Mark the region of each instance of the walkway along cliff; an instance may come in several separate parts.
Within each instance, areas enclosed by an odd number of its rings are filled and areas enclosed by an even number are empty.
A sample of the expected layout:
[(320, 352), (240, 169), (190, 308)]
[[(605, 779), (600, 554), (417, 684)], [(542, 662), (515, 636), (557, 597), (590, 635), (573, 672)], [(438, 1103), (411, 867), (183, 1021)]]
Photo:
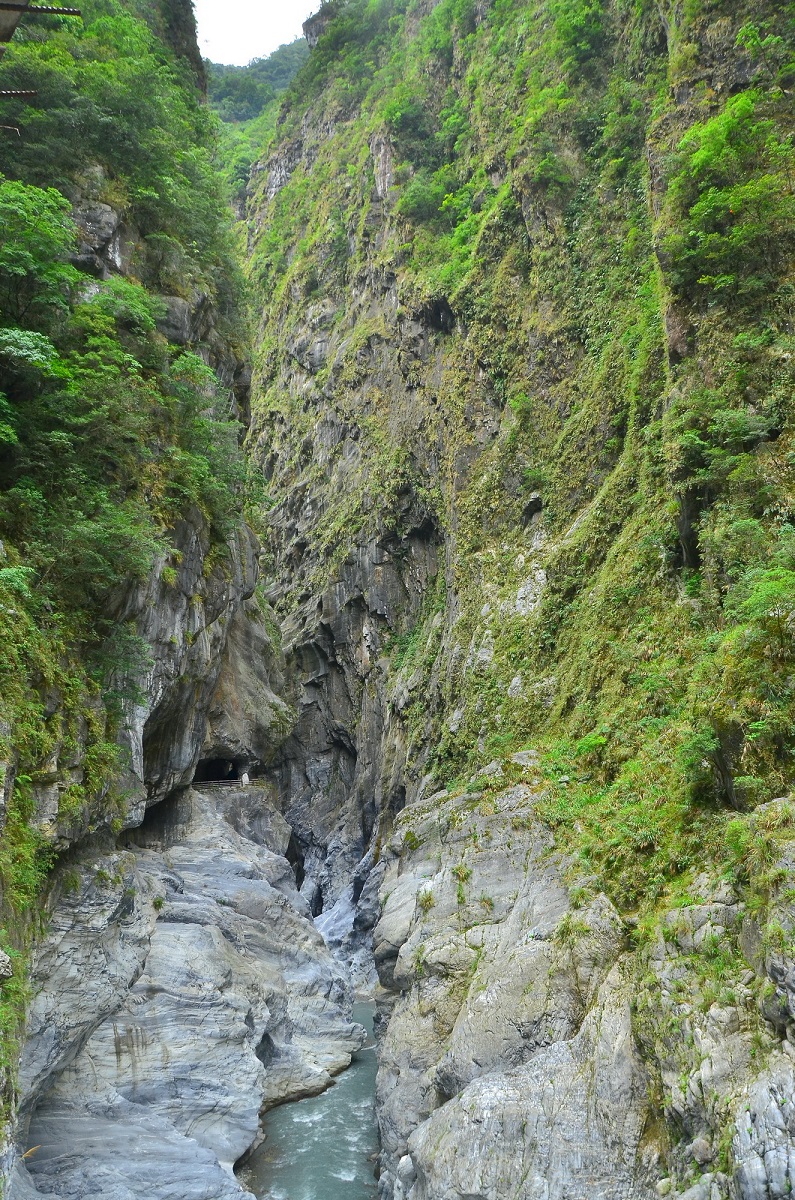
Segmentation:
[[(232, 1172), (259, 1138), (260, 1116), (278, 1101), (325, 1088), (363, 1039), (349, 1012), (353, 990), (377, 997), (382, 1200), (769, 1200), (790, 1195), (795, 1174), (795, 807), (792, 802), (795, 557), (792, 433), (795, 29), (785, 8), (705, 1), (688, 5), (496, 0), (331, 0), (305, 26), (311, 53), (288, 89), (248, 181), (246, 273), (256, 315), (249, 382), (241, 316), (221, 273), (190, 259), (196, 238), (156, 226), (140, 174), (119, 199), (118, 164), (88, 165), (69, 194), (99, 310), (166, 399), (187, 405), (177, 346), (214, 368), (237, 422), (244, 424), (248, 486), (233, 478), (223, 521), (183, 471), (146, 568), (113, 582), (104, 608), (130, 648), (83, 705), (81, 720), (36, 758), (39, 733), (19, 751), (22, 699), (9, 720), (8, 812), (59, 853), (48, 874), (45, 908), (7, 925), (9, 963), (36, 942), (18, 1094), (7, 1061), (9, 1108), (16, 1111), (13, 1195), (140, 1200), (179, 1194), (200, 1200), (245, 1194)], [(97, 736), (86, 714), (112, 703), (124, 716), (104, 731), (127, 747), (114, 790), (73, 799)], [(199, 438), (196, 424), (146, 478), (150, 511)], [(29, 667), (42, 730), (66, 701)], [(1, 580), (24, 609), (25, 562), (13, 539)], [(160, 302), (148, 325), (116, 280), (143, 280)], [(44, 336), (65, 360), (72, 343), (54, 326)], [(148, 14), (153, 38), (168, 28), (167, 14)], [(16, 82), (36, 67), (20, 50)], [(210, 386), (191, 365), (193, 395)]]

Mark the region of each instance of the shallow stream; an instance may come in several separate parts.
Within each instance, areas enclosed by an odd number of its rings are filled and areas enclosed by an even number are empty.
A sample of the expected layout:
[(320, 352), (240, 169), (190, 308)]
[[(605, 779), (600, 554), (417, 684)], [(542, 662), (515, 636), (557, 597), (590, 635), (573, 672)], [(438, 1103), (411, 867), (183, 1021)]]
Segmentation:
[(338, 1076), (333, 1086), (320, 1095), (280, 1106), (266, 1116), (264, 1125), (265, 1139), (241, 1173), (241, 1180), (261, 1200), (375, 1200), (377, 1187), (373, 1172), (378, 1139), (375, 1111), (375, 1082), (377, 1063), (372, 1033), (374, 1005), (361, 1001), (353, 1006), (353, 1018), (368, 1030), (368, 1042), (354, 1057), (350, 1068)]

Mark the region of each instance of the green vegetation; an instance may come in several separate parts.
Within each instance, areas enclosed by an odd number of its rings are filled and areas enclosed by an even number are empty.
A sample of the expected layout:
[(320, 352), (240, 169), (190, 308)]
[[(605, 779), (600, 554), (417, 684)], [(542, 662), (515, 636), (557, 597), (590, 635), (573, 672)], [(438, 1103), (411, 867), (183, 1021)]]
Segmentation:
[(761, 89), (742, 92), (730, 98), (721, 112), (692, 126), (679, 145), (679, 170), (671, 179), (667, 196), (676, 227), (665, 240), (665, 250), (672, 258), (671, 284), (679, 290), (696, 285), (731, 294), (732, 299), (767, 294), (785, 275), (792, 255), (795, 220), (795, 147), (790, 134), (783, 136), (774, 120), (764, 114), (769, 110), (769, 99)]
[[(239, 208), (249, 183), (257, 206), (249, 273), (262, 319), (253, 436), (268, 445), (267, 482), (256, 508), (282, 535), (296, 510), (312, 514), (291, 546), (275, 545), (286, 611), (322, 595), (353, 564), (352, 547), (370, 542), (397, 569), (406, 591), (369, 622), (368, 669), (382, 677), (411, 769), (486, 812), (497, 789), (539, 777), (537, 809), (578, 871), (642, 919), (687, 897), (704, 865), (736, 882), (761, 916), (775, 908), (778, 852), (789, 826), (766, 828), (767, 801), (791, 791), (795, 777), (795, 240), (795, 24), (780, 5), (697, 0), (665, 15), (653, 0), (492, 0), (328, 0), (316, 50), (297, 43), (245, 68), (210, 67), (211, 112), (201, 104), (189, 62), (164, 46), (158, 10), (89, 0), (84, 29), (54, 19), (45, 34), (25, 30), (0, 67), (4, 88), (37, 88), (37, 102), (9, 101), (4, 112), (25, 136), (0, 142), (0, 618), (6, 643), (2, 696), (20, 765), (0, 872), (17, 909), (30, 911), (48, 867), (47, 843), (31, 827), (30, 797), (40, 763), (88, 729), (85, 779), (64, 795), (61, 819), (77, 823), (92, 805), (112, 813), (113, 732), (119, 701), (108, 685), (142, 648), (112, 625), (118, 585), (145, 576), (157, 558), (167, 587), (179, 579), (168, 531), (182, 512), (198, 508), (219, 544), (227, 531), (241, 482), (236, 428), (202, 356), (162, 338), (163, 295), (211, 298), (230, 338), (238, 290), (219, 168)], [(88, 279), (65, 192), (124, 214), (126, 278)], [(713, 943), (698, 958), (706, 1005), (731, 990), (735, 945)], [(585, 924), (574, 916), (558, 930), (560, 944), (575, 945)], [(454, 870), (457, 901), (467, 905), (468, 867)], [(791, 935), (775, 915), (766, 933), (771, 946)], [(513, 751), (535, 748), (538, 767), (511, 762)], [(253, 161), (274, 155), (279, 169), (250, 174)], [(46, 696), (62, 697), (55, 722), (46, 717)]]
[[(386, 640), (393, 672), (413, 687), (401, 710), (409, 748), (441, 785), (458, 786), (495, 757), (507, 768), (501, 780), (476, 782), (485, 793), (523, 774), (505, 763), (510, 752), (532, 745), (542, 752), (543, 812), (565, 844), (626, 909), (656, 906), (708, 861), (731, 873), (737, 868), (726, 830), (793, 784), (795, 560), (793, 556), (794, 128), (795, 26), (779, 7), (763, 3), (750, 22), (741, 5), (691, 5), (666, 29), (654, 4), (546, 2), (534, 8), (499, 0), (484, 15), (468, 0), (442, 0), (428, 13), (410, 0), (353, 0), (323, 6), (328, 22), (316, 48), (286, 93), (275, 149), (304, 147), (274, 199), (264, 200), (252, 257), (252, 277), (268, 318), (260, 354), (259, 425), (274, 434), (281, 466), (270, 487), (274, 505), (298, 483), (323, 511), (317, 544), (304, 553), (318, 575), (291, 577), (292, 597), (325, 581), (368, 528), (400, 532), (402, 495), (421, 501), (439, 536), (450, 534), (444, 610), (456, 620), (447, 639), (435, 605), (418, 605)], [(320, 475), (300, 459), (319, 407), (356, 433), (362, 469), (333, 458)], [(333, 356), (290, 395), (291, 345), (309, 305), (322, 309)], [(394, 280), (398, 310), (380, 323), (356, 296), (371, 273)], [(405, 463), (401, 491), (383, 503), (379, 462)], [(432, 370), (412, 336), (408, 320), (421, 321), (433, 343)], [(487, 446), (472, 431), (497, 413), (500, 427)], [(336, 559), (316, 551), (331, 530)]]
[(58, 28), (22, 27), (2, 60), (2, 88), (36, 89), (36, 99), (4, 101), (4, 122), (21, 130), (19, 139), (4, 135), (0, 144), (0, 173), (27, 184), (71, 190), (77, 185), (94, 198), (118, 208), (140, 236), (134, 248), (135, 275), (148, 287), (188, 296), (196, 286), (227, 295), (234, 273), (223, 191), (212, 161), (215, 125), (183, 63), (169, 54), (145, 21), (114, 0), (88, 0), (83, 22), (56, 22)]
[(246, 67), (207, 63), (209, 101), (212, 107), (224, 121), (248, 122), (258, 116), (280, 95), (286, 90), (308, 56), (309, 51), (305, 38), (300, 38), (295, 41), (281, 46), (266, 58), (253, 59)]
[(306, 60), (309, 52), (305, 38), (281, 46), (268, 57), (254, 60), (244, 67), (206, 63), (209, 104), (224, 124), (219, 130), (216, 161), (235, 202), (242, 209), (252, 164), (265, 156), (276, 129), (282, 96)]
[[(83, 23), (52, 18), (45, 24), (22, 24), (0, 65), (1, 88), (35, 89), (36, 98), (3, 100), (3, 123), (15, 128), (0, 134), (0, 632), (0, 756), (7, 799), (0, 853), (3, 941), (14, 962), (14, 978), (0, 986), (0, 1066), (4, 1072), (3, 1106), (11, 1104), (17, 1037), (25, 1003), (26, 951), (37, 924), (43, 886), (52, 866), (55, 834), (80, 833), (102, 821), (117, 829), (125, 801), (115, 784), (122, 764), (116, 736), (124, 702), (134, 698), (132, 683), (147, 648), (121, 619), (125, 590), (161, 563), (165, 582), (176, 582), (179, 557), (173, 546), (173, 526), (189, 513), (219, 551), (237, 518), (243, 474), (238, 424), (230, 412), (228, 397), (197, 346), (171, 345), (159, 330), (168, 306), (160, 294), (215, 306), (217, 331), (233, 349), (241, 347), (240, 279), (224, 188), (214, 163), (216, 121), (202, 102), (190, 55), (191, 28), (179, 29), (174, 6), (146, 2), (128, 8), (112, 0), (87, 0)], [(124, 274), (110, 274), (82, 247), (78, 213), (108, 214), (121, 224), (118, 253)], [(58, 815), (45, 825), (36, 809), (36, 790), (63, 781), (63, 764), (71, 764), (74, 782), (60, 788)]]
[(421, 842), (417, 835), (413, 830), (409, 829), (405, 833), (403, 841), (403, 849), (408, 852), (412, 852), (418, 849), (421, 844)]

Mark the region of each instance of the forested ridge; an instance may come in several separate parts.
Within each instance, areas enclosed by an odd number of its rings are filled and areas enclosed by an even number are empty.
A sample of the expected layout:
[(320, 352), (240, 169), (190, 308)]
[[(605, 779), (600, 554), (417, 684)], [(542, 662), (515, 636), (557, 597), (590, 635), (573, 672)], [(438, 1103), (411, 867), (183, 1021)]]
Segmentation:
[(301, 38), (291, 43), (283, 45), (267, 57), (254, 59), (246, 66), (229, 66), (211, 63), (207, 64), (208, 84), (208, 98), (212, 107), (225, 121), (244, 122), (260, 116), (264, 109), (285, 91), (309, 54), (305, 39)]
[(228, 189), (238, 218), (243, 221), (246, 205), (246, 192), (252, 165), (264, 155), (274, 136), (284, 93), (307, 57), (308, 47), (305, 39), (301, 38), (280, 47), (266, 58), (254, 59), (245, 67), (206, 63), (209, 105), (221, 120), (217, 161)]

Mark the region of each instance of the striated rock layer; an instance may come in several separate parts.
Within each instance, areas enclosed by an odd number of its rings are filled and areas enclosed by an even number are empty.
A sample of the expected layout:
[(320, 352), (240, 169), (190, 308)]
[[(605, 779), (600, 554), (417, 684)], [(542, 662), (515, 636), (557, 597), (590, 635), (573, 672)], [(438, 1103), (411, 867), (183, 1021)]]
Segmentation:
[(382, 889), (385, 910), (375, 931), (376, 955), (388, 1019), (380, 1061), (378, 1097), (383, 1143), (382, 1194), (415, 1200), (455, 1197), (579, 1198), (641, 1200), (653, 1196), (659, 1147), (645, 1135), (650, 1116), (647, 1072), (631, 1027), (632, 973), (626, 930), (612, 903), (600, 893), (575, 912), (552, 848), (552, 838), (534, 816), (534, 789), (523, 783), (486, 799), (474, 793), (465, 806), (443, 794), (413, 805), (402, 814), (389, 849)]
[[(762, 1200), (789, 1196), (793, 1177), (795, 1052), (791, 1016), (791, 957), (762, 952), (755, 923), (730, 887), (701, 876), (702, 902), (666, 914), (656, 938), (636, 949), (636, 928), (621, 918), (610, 900), (555, 853), (553, 837), (534, 812), (541, 795), (532, 754), (517, 754), (513, 766), (523, 780), (511, 788), (484, 774), (465, 796), (438, 793), (403, 810), (384, 854), (381, 887), (383, 911), (374, 933), (383, 1033), (378, 1081), (378, 1107), (382, 1138), (381, 1195), (398, 1200), (644, 1200), (659, 1195), (686, 1196), (688, 1200)], [(760, 1023), (755, 972), (735, 952), (740, 933), (759, 974), (766, 975), (769, 1021)], [(705, 950), (724, 965), (719, 989), (698, 960)], [(793, 905), (781, 899), (781, 924), (792, 929)]]
[(351, 1023), (347, 983), (313, 926), (284, 851), (289, 831), (257, 789), (184, 790), (155, 811), (124, 850), (79, 853), (64, 873), (62, 898), (34, 965), (35, 994), (21, 1073), (20, 1149), (33, 1151), (18, 1167), (11, 1194), (17, 1200), (32, 1194), (101, 1200), (226, 1200), (246, 1194), (231, 1172), (236, 1161), (257, 1141), (261, 1113), (278, 1102), (322, 1091), (364, 1040), (364, 1030)]

